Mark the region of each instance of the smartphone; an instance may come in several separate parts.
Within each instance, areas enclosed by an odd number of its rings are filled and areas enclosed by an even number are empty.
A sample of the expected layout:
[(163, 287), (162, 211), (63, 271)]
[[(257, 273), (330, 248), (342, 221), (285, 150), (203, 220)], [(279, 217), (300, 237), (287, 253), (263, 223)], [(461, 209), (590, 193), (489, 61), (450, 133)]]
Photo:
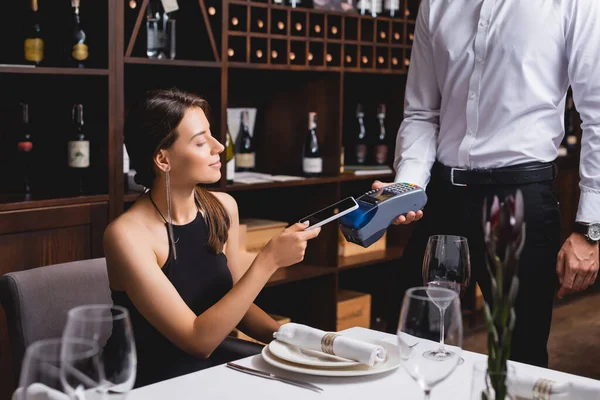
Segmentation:
[(303, 218), (299, 222), (303, 223), (308, 220), (310, 225), (304, 230), (307, 230), (324, 225), (349, 213), (358, 208), (358, 204), (353, 197), (349, 197), (336, 203), (317, 212)]

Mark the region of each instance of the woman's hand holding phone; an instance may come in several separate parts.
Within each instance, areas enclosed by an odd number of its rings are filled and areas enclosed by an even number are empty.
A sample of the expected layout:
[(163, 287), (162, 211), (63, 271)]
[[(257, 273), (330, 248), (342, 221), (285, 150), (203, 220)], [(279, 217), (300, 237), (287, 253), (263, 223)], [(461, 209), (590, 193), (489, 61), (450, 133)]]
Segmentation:
[(270, 240), (263, 250), (259, 254), (257, 257), (266, 258), (271, 265), (276, 269), (290, 266), (303, 261), (308, 240), (313, 239), (319, 235), (321, 228), (319, 227), (309, 230), (305, 230), (309, 224), (297, 223), (292, 225), (279, 235)]

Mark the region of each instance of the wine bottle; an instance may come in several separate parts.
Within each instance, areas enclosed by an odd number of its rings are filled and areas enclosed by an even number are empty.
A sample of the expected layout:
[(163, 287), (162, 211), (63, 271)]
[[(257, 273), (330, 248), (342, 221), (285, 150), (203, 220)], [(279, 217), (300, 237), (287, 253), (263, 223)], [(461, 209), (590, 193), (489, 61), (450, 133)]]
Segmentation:
[(26, 62), (38, 66), (44, 59), (44, 41), (41, 26), (41, 19), (38, 10), (38, 0), (31, 0), (30, 5), (28, 24), (24, 39), (24, 58)]
[(371, 12), (372, 0), (358, 0), (356, 8), (362, 16), (363, 15), (369, 15)]
[(358, 135), (356, 144), (355, 149), (355, 153), (356, 163), (359, 165), (364, 165), (366, 162), (367, 151), (366, 134), (366, 130), (364, 122), (364, 111), (362, 105), (358, 103), (356, 114), (358, 125)]
[(123, 170), (124, 186), (124, 190), (126, 194), (129, 190), (129, 179), (130, 163), (130, 159), (125, 144), (123, 144)]
[(308, 134), (304, 145), (303, 154), (303, 173), (308, 176), (318, 176), (322, 174), (322, 157), (321, 159), (319, 144), (316, 131), (317, 127), (317, 116), (316, 112), (309, 112), (308, 129)]
[(33, 140), (30, 129), (29, 122), (28, 104), (21, 103), (22, 117), (22, 121), (21, 134), (17, 141), (17, 147), (21, 164), (23, 176), (23, 190), (26, 196), (27, 196), (31, 193), (29, 175), (31, 167), (33, 144)]
[(86, 177), (90, 164), (90, 143), (85, 134), (84, 129), (83, 108), (83, 104), (77, 104), (73, 106), (72, 115), (72, 120), (73, 124), (72, 131), (72, 135), (68, 143), (68, 166), (71, 168), (74, 181), (75, 181), (78, 193), (81, 194), (86, 191)]
[(401, 13), (400, 0), (385, 0), (384, 3), (384, 10), (386, 15), (391, 18), (401, 18), (405, 17)]
[(383, 0), (371, 0), (371, 16), (375, 19), (378, 15), (382, 14), (383, 8)]
[(255, 152), (252, 137), (250, 134), (248, 124), (248, 112), (243, 110), (240, 114), (240, 125), (238, 135), (240, 139), (240, 147), (238, 153), (235, 154), (237, 170), (241, 172), (244, 171), (252, 171), (255, 167)]
[(85, 67), (85, 63), (88, 58), (89, 54), (87, 42), (87, 36), (81, 25), (80, 14), (79, 10), (80, 6), (80, 0), (71, 0), (73, 19), (73, 26), (70, 41), (71, 50), (70, 53), (70, 64), (81, 69)]
[(379, 134), (377, 137), (375, 148), (375, 160), (376, 164), (381, 165), (386, 165), (388, 158), (388, 147), (386, 139), (386, 131), (385, 124), (386, 108), (385, 104), (381, 104), (378, 106), (377, 117), (379, 128)]
[(230, 133), (228, 126), (227, 125), (226, 132), (226, 179), (228, 184), (232, 184), (234, 182), (235, 170), (235, 154), (233, 142)]
[(571, 95), (568, 95), (566, 99), (565, 116), (565, 135), (564, 139), (566, 146), (565, 146), (568, 154), (575, 152), (577, 147), (578, 139), (575, 133), (575, 129), (574, 125), (575, 121), (575, 113), (573, 99)]
[(147, 41), (147, 57), (152, 58), (167, 58), (174, 59), (176, 54), (175, 47), (175, 21), (174, 17), (171, 13), (178, 10), (178, 5), (177, 0), (151, 0), (148, 5), (146, 19)]

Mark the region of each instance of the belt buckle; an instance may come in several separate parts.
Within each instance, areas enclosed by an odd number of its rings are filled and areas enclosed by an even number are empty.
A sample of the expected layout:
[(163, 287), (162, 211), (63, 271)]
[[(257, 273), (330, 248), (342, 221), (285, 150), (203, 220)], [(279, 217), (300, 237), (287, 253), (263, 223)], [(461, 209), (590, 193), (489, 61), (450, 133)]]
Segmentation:
[(466, 184), (456, 183), (454, 180), (454, 172), (457, 171), (467, 171), (467, 169), (461, 168), (456, 168), (452, 167), (450, 173), (450, 180), (452, 185), (457, 186), (465, 187), (468, 185)]

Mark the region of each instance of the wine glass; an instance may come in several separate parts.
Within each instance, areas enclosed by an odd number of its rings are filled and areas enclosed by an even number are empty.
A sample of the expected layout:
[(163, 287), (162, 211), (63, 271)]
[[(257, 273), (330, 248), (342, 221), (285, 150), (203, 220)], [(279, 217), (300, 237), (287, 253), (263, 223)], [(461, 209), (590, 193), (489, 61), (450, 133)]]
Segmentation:
[(19, 386), (13, 398), (20, 400), (36, 400), (42, 398), (52, 400), (86, 399), (86, 393), (100, 386), (101, 374), (101, 362), (99, 358), (99, 350), (96, 343), (92, 341), (79, 339), (68, 339), (54, 338), (40, 340), (33, 343), (26, 350), (21, 370)]
[(105, 305), (85, 305), (73, 308), (68, 313), (67, 321), (63, 333), (63, 338), (81, 338), (96, 341), (100, 350), (100, 357), (103, 366), (101, 386), (97, 389), (123, 399), (133, 387), (135, 382), (137, 365), (137, 358), (135, 344), (128, 310), (121, 306)]
[[(419, 384), (425, 395), (425, 400), (429, 399), (432, 388), (450, 375), (458, 365), (462, 351), (463, 332), (462, 327), (462, 317), (459, 296), (453, 291), (445, 288), (433, 287), (416, 287), (408, 290), (404, 297), (400, 316), (397, 336), (398, 338), (400, 358), (404, 368), (413, 379)], [(439, 342), (429, 339), (440, 328), (441, 334), (446, 346), (446, 356), (442, 358), (432, 358), (431, 354), (438, 351)], [(438, 309), (441, 304), (446, 311), (444, 320), (439, 325), (438, 320)], [(406, 343), (418, 343), (411, 346)]]
[[(461, 236), (447, 235), (434, 235), (429, 238), (424, 257), (423, 264), (423, 284), (429, 287), (439, 287), (449, 289), (454, 291), (460, 296), (464, 295), (465, 289), (468, 287), (471, 273), (469, 251), (467, 239)], [(447, 355), (444, 349), (444, 338), (443, 325), (445, 309), (445, 303), (435, 304), (439, 307), (440, 321), (440, 346), (438, 350), (430, 355), (433, 359), (444, 359)]]

